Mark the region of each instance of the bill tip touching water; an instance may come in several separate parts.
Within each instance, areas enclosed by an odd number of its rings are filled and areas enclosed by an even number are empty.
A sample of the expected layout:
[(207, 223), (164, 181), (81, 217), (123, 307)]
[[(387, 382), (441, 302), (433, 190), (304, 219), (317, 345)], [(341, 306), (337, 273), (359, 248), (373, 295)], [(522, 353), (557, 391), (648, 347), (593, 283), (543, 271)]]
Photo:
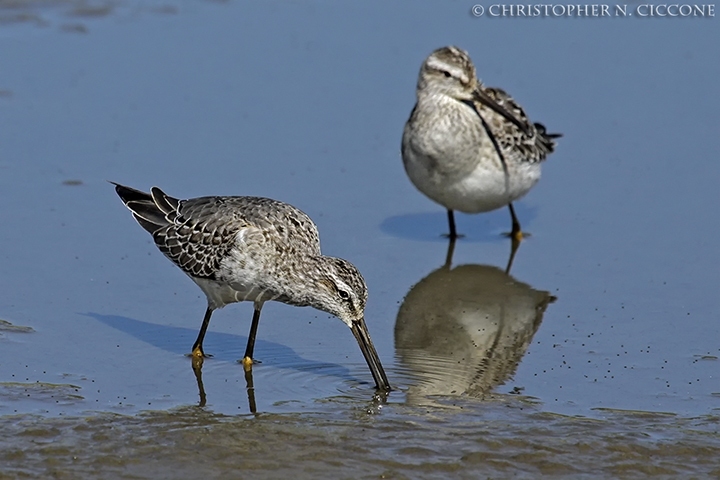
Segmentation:
[(180, 200), (169, 196), (156, 186), (146, 193), (111, 181), (118, 195), (137, 221), (152, 237), (159, 250), (195, 282), (205, 293), (208, 304), (200, 331), (192, 349), (192, 356), (202, 359), (207, 356), (203, 350), (203, 342), (213, 311), (231, 303), (249, 301), (254, 303), (252, 324), (242, 364), (248, 369), (252, 367), (254, 347), (262, 306), (267, 301), (276, 301), (297, 306), (310, 306), (338, 317), (351, 329), (379, 390), (389, 391), (391, 387), (370, 336), (364, 317), (368, 289), (357, 267), (345, 259), (321, 255), (318, 228), (305, 213), (288, 204), (267, 198), (242, 196), (223, 197), (217, 196)]

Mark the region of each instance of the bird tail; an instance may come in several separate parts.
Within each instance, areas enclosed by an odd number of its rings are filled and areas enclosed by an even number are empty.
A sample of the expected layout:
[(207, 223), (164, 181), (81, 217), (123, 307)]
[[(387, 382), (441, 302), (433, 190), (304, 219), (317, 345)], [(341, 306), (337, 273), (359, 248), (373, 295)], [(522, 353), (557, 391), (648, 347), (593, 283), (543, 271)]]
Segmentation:
[(117, 193), (125, 205), (132, 213), (136, 221), (147, 231), (153, 235), (158, 229), (171, 224), (179, 206), (179, 200), (165, 194), (162, 190), (157, 187), (153, 187), (150, 194), (113, 182), (109, 182), (114, 185)]
[(548, 153), (552, 153), (554, 151), (556, 144), (555, 139), (559, 138), (564, 135), (560, 133), (547, 133), (546, 127), (540, 123), (534, 123), (534, 126), (539, 136), (542, 145), (546, 148)]

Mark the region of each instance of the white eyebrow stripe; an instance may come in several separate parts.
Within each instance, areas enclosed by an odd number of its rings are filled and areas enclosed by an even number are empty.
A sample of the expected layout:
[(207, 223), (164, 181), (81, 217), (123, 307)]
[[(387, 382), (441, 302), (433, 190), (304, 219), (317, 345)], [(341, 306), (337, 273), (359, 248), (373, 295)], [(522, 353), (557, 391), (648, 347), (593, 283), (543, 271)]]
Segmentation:
[(450, 72), (453, 77), (459, 78), (463, 82), (468, 82), (469, 79), (465, 71), (461, 68), (455, 65), (449, 64), (445, 62), (434, 57), (429, 57), (426, 64), (429, 69), (431, 69)]

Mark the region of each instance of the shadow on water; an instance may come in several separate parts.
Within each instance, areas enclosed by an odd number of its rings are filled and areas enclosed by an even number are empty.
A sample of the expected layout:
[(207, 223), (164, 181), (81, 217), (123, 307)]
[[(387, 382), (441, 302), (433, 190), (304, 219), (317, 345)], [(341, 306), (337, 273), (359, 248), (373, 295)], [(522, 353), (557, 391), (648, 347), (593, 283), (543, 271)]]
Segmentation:
[[(115, 315), (104, 315), (91, 312), (83, 314), (156, 347), (178, 355), (185, 355), (189, 354), (191, 343), (197, 334), (196, 330), (186, 328), (160, 325)], [(337, 364), (311, 361), (300, 357), (295, 351), (288, 347), (278, 343), (265, 341), (258, 339), (256, 343), (256, 351), (261, 351), (263, 356), (263, 365), (296, 371), (305, 374), (313, 372), (326, 377), (334, 377), (346, 381), (362, 381), (352, 376), (348, 368)], [(224, 333), (208, 332), (206, 336), (206, 345), (216, 345), (212, 355), (212, 360), (219, 360), (236, 364), (247, 341), (247, 337)], [(222, 350), (217, 345), (235, 345), (238, 347)]]
[[(163, 350), (176, 354), (183, 355), (190, 353), (190, 347), (197, 334), (197, 330), (188, 328), (161, 325), (116, 315), (105, 315), (91, 312), (81, 314), (104, 323), (104, 324)], [(246, 337), (230, 334), (214, 332), (208, 332), (206, 338), (208, 344), (221, 345), (231, 345), (236, 344), (242, 346), (248, 341)], [(258, 341), (258, 345), (265, 349), (275, 352), (279, 350), (281, 354), (285, 356), (289, 355), (298, 358), (292, 350), (284, 346), (270, 342)], [(213, 350), (213, 357), (219, 360), (232, 362), (238, 359), (232, 357), (236, 350), (221, 350), (215, 347), (218, 351)]]
[[(380, 223), (380, 230), (384, 233), (398, 238), (422, 241), (429, 241), (438, 242), (447, 241), (443, 234), (448, 233), (448, 223), (446, 211), (440, 207), (436, 212), (413, 213), (388, 217)], [(465, 214), (455, 211), (458, 233), (464, 236), (463, 241), (470, 242), (485, 242), (502, 241), (501, 233), (509, 231), (511, 227), (511, 220), (507, 208), (502, 208), (497, 210), (480, 214)], [(516, 212), (523, 227), (532, 233), (533, 220), (537, 217), (537, 208), (519, 202), (514, 204)]]
[(433, 403), (428, 397), (435, 395), (464, 395), (482, 398), (495, 387), (507, 381), (514, 373), (540, 325), (546, 308), (557, 299), (546, 291), (538, 290), (516, 280), (505, 271), (493, 266), (469, 264), (451, 267), (453, 245), (451, 241), (445, 264), (428, 275), (410, 289), (399, 309), (394, 330), (396, 354), (399, 361), (417, 381), (408, 388), (407, 401), (412, 404)]

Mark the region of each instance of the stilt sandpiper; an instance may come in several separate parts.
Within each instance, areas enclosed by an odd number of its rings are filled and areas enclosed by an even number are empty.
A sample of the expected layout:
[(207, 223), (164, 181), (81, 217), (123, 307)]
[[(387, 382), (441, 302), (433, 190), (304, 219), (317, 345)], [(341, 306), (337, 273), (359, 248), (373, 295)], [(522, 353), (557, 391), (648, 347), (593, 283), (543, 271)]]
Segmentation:
[(447, 209), (451, 239), (457, 237), (453, 211), (476, 213), (491, 211), (508, 205), (513, 223), (510, 237), (518, 241), (524, 236), (511, 202), (523, 197), (540, 179), (540, 164), (555, 148), (555, 139), (561, 134), (548, 134), (542, 124), (530, 122), (523, 109), (503, 90), (484, 86), (477, 78), (475, 68), (467, 52), (452, 46), (438, 49), (428, 56), (421, 66), (416, 90), (417, 102), (405, 126), (402, 141), (402, 156), (406, 172), (414, 185), (424, 194)]
[(307, 215), (291, 205), (267, 198), (253, 197), (205, 197), (183, 200), (171, 197), (155, 186), (147, 193), (114, 183), (118, 194), (140, 225), (151, 234), (157, 247), (201, 288), (206, 295), (208, 305), (199, 334), (192, 349), (192, 356), (204, 358), (203, 341), (213, 311), (233, 302), (250, 301), (254, 302), (254, 314), (243, 362), (247, 370), (251, 368), (255, 341), (261, 310), (265, 302), (273, 300), (296, 306), (310, 306), (338, 317), (350, 328), (358, 343), (379, 390), (389, 390), (390, 386), (369, 334), (364, 318), (367, 290), (364, 280), (357, 268), (346, 260), (322, 255), (317, 227)]

